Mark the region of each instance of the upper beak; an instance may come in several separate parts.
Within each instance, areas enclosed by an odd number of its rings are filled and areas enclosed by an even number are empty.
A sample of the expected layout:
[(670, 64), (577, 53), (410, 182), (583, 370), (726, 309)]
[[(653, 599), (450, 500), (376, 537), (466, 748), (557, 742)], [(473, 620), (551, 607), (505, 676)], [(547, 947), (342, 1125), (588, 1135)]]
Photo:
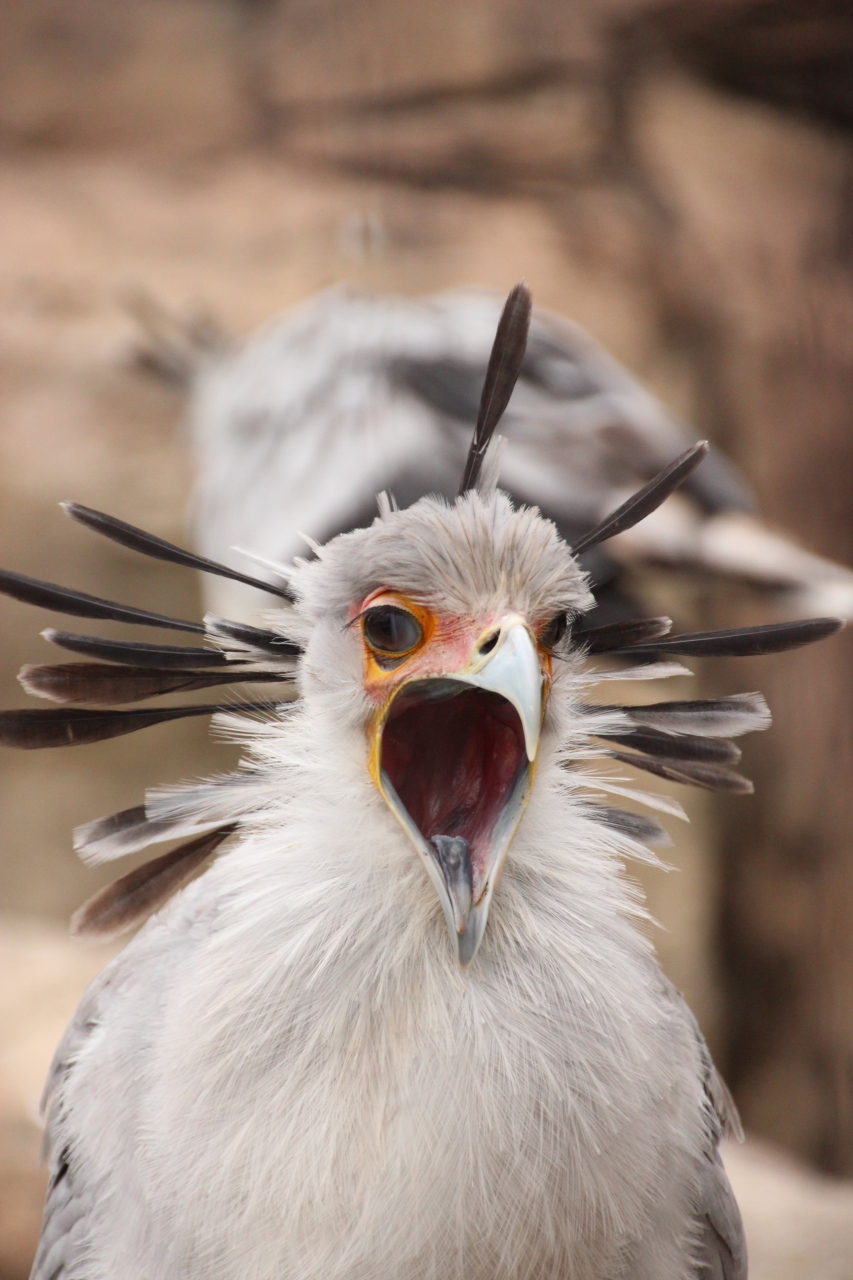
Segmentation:
[(459, 681), (494, 692), (506, 698), (517, 710), (523, 730), (528, 761), (535, 760), (538, 750), (543, 711), (543, 677), (536, 648), (527, 625), (518, 614), (510, 614), (478, 640), (473, 656), (466, 668), (455, 677)]
[(474, 848), (451, 819), (449, 831), (421, 831), (408, 812), (383, 764), (381, 739), (390, 709), (375, 728), (377, 740), (373, 756), (376, 783), (422, 858), (442, 904), (447, 925), (463, 969), (471, 963), (483, 937), (494, 890), (510, 844), (529, 798), (538, 751), (544, 707), (545, 683), (534, 639), (523, 617), (511, 613), (479, 636), (464, 667), (427, 680), (413, 681), (401, 688), (422, 692), (424, 702), (453, 697), (452, 685), (469, 686), (495, 694), (515, 707), (523, 736), (525, 754), (519, 759), (517, 773), (491, 831), (487, 848)]

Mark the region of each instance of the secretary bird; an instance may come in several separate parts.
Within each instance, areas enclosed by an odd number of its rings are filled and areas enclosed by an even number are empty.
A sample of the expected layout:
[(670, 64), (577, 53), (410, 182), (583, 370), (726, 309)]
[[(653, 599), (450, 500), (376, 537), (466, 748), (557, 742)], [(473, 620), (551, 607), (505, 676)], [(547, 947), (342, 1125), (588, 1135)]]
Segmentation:
[[(52, 643), (97, 661), (24, 668), (24, 688), (65, 706), (0, 713), (0, 742), (26, 748), (85, 744), (186, 715), (214, 714), (221, 733), (244, 744), (244, 762), (235, 773), (149, 793), (144, 804), (77, 829), (76, 847), (95, 862), (175, 838), (184, 842), (100, 892), (76, 914), (77, 931), (104, 935), (147, 921), (86, 994), (55, 1056), (44, 1099), (51, 1174), (34, 1280), (387, 1280), (686, 1280), (743, 1280), (747, 1266), (740, 1218), (716, 1148), (738, 1119), (688, 1008), (662, 975), (643, 930), (644, 910), (622, 867), (664, 834), (656, 822), (605, 802), (623, 796), (678, 816), (674, 800), (636, 791), (612, 763), (698, 786), (748, 792), (733, 737), (770, 723), (761, 695), (628, 706), (590, 695), (619, 681), (684, 675), (684, 655), (771, 653), (828, 636), (842, 624), (830, 618), (676, 637), (660, 617), (575, 630), (594, 601), (577, 556), (646, 518), (706, 458), (706, 444), (693, 446), (570, 548), (552, 522), (498, 490), (499, 449), (487, 450), (524, 362), (530, 294), (516, 286), (500, 319), (458, 497), (421, 497), (405, 510), (381, 494), (378, 517), (260, 580), (176, 547), (103, 513), (66, 503), (70, 517), (130, 548), (272, 593), (279, 602), (265, 629), (209, 615), (202, 623), (151, 613), (4, 571), (0, 590), (22, 601), (78, 615), (188, 632), (196, 646), (138, 643), (48, 630)], [(109, 705), (241, 681), (265, 684), (267, 700), (117, 711)]]

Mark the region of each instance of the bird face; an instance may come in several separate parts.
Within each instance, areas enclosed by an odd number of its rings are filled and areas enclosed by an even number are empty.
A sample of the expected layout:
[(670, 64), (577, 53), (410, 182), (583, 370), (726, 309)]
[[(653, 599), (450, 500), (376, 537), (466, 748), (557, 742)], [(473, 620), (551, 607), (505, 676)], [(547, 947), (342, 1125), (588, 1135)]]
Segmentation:
[(552, 732), (549, 698), (557, 677), (569, 674), (565, 663), (552, 670), (552, 656), (567, 615), (585, 612), (593, 603), (584, 575), (552, 524), (530, 509), (516, 509), (501, 492), (486, 498), (472, 491), (452, 505), (428, 497), (402, 511), (384, 509), (372, 526), (334, 538), (299, 574), (299, 614), (304, 620), (307, 650), (301, 676), (306, 701), (319, 697), (323, 712), (365, 736), (365, 768), (420, 858), (442, 905), (456, 958), (462, 967), (470, 965), (483, 939), (498, 880), (535, 781), (541, 734)]
[(481, 616), (462, 616), (430, 607), (404, 594), (383, 588), (372, 593), (356, 607), (350, 626), (359, 628), (364, 657), (364, 690), (373, 709), (368, 728), (370, 772), (374, 782), (418, 852), (439, 896), (460, 966), (470, 965), (482, 939), (494, 890), (511, 841), (529, 797), (535, 773), (543, 715), (551, 681), (550, 620), (533, 622), (510, 608), (493, 608)]

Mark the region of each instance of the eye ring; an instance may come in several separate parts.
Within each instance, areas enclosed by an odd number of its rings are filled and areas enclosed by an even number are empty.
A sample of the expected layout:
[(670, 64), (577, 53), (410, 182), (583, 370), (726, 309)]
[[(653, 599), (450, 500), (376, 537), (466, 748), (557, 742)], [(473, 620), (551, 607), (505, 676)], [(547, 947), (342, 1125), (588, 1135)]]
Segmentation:
[(546, 623), (539, 635), (539, 645), (548, 652), (553, 652), (566, 636), (570, 623), (569, 616), (565, 611), (555, 615)]
[(413, 651), (423, 641), (424, 635), (423, 629), (417, 618), (409, 611), (399, 606), (390, 604), (379, 604), (367, 609), (361, 617), (362, 633), (366, 643), (375, 651), (384, 656), (402, 657)]

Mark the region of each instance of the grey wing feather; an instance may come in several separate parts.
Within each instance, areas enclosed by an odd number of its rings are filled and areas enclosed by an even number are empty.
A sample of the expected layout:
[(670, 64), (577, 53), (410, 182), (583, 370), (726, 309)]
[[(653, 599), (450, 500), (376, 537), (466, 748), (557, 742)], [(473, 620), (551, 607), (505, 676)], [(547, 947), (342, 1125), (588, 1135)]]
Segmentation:
[(696, 1257), (700, 1280), (747, 1280), (747, 1252), (743, 1226), (739, 1210), (717, 1148), (707, 1154), (700, 1183), (700, 1203), (697, 1207), (698, 1244)]
[(70, 1146), (56, 1141), (65, 1119), (61, 1097), (62, 1085), (85, 1043), (99, 1024), (98, 1005), (100, 994), (110, 980), (108, 969), (87, 991), (55, 1054), (48, 1076), (42, 1102), (45, 1124), (44, 1145), (50, 1168), (50, 1178), (45, 1203), (39, 1244), (29, 1280), (81, 1280), (80, 1266), (84, 1258), (87, 1220), (92, 1204), (76, 1155)]
[(63, 1152), (52, 1174), (46, 1200), (39, 1246), (31, 1274), (31, 1280), (58, 1280), (73, 1275), (82, 1257), (86, 1214), (85, 1199), (81, 1196), (71, 1164), (70, 1154)]
[(736, 1107), (727, 1087), (717, 1071), (695, 1017), (680, 993), (668, 980), (664, 980), (667, 995), (678, 1007), (693, 1030), (699, 1050), (710, 1121), (707, 1147), (701, 1159), (695, 1221), (697, 1280), (747, 1280), (748, 1271), (746, 1241), (741, 1215), (719, 1153), (719, 1143), (722, 1136), (743, 1137)]

